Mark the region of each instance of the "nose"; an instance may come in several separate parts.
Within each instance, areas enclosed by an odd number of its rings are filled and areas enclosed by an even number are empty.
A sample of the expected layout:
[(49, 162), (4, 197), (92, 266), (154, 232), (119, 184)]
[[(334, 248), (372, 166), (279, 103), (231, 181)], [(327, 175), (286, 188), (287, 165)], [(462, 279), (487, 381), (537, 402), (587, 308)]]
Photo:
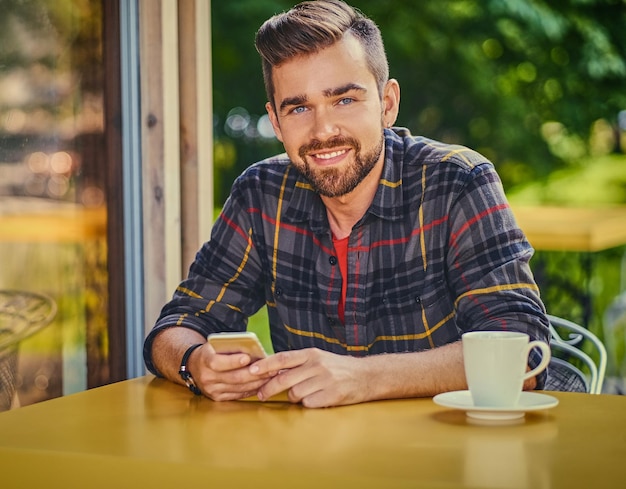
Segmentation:
[(330, 110), (325, 108), (321, 109), (315, 109), (313, 120), (313, 125), (311, 129), (313, 138), (323, 141), (339, 134), (340, 130), (336, 119), (332, 114)]

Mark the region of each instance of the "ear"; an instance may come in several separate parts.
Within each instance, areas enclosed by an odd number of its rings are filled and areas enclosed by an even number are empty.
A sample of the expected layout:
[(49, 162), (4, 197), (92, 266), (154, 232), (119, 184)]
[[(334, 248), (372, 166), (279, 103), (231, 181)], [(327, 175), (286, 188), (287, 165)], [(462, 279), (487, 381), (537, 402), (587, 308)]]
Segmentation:
[(283, 142), (282, 134), (278, 120), (277, 114), (275, 112), (273, 106), (270, 102), (267, 102), (265, 106), (269, 118), (272, 125), (277, 138), (281, 142)]
[(399, 110), (400, 94), (400, 89), (399, 84), (396, 79), (389, 79), (384, 88), (382, 100), (383, 118), (383, 122), (386, 127), (393, 125), (397, 118)]

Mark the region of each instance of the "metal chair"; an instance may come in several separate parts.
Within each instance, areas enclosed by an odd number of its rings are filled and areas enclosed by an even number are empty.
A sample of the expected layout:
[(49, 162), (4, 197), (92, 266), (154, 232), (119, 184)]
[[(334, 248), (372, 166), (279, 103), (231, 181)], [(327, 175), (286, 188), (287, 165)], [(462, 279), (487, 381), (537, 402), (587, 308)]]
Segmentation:
[[(547, 315), (550, 322), (552, 359), (548, 367), (548, 378), (546, 390), (562, 390), (581, 391), (596, 394), (601, 394), (607, 365), (607, 352), (604, 345), (595, 335), (585, 328), (568, 320), (554, 316)], [(584, 343), (589, 343), (595, 348), (598, 359), (597, 363), (581, 348)]]
[(20, 342), (38, 331), (51, 322), (56, 313), (56, 304), (53, 299), (45, 295), (26, 291), (0, 290), (0, 411), (10, 409), (15, 394), (18, 352)]

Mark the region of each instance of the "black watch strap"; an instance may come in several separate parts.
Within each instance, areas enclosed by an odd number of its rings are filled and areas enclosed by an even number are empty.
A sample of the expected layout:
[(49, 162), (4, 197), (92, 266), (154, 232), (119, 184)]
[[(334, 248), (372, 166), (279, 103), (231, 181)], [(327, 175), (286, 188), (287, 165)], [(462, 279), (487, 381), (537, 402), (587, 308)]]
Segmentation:
[(201, 395), (202, 393), (196, 385), (194, 380), (191, 375), (187, 367), (187, 363), (190, 356), (193, 351), (203, 345), (202, 343), (191, 345), (187, 350), (186, 350), (182, 358), (179, 373), (181, 377), (190, 391), (196, 395)]

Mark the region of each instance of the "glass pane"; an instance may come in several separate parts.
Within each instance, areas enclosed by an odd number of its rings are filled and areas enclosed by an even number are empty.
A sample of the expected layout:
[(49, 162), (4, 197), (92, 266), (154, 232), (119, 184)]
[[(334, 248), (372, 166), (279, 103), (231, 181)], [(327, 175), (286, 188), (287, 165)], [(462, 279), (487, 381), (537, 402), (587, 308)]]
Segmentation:
[(0, 18), (0, 292), (8, 290), (48, 295), (57, 307), (54, 318), (25, 339), (20, 339), (20, 324), (35, 320), (18, 316), (27, 308), (22, 305), (9, 310), (0, 297), (0, 312), (5, 309), (0, 321), (0, 369), (8, 373), (0, 376), (0, 411), (3, 407), (2, 396), (10, 397), (13, 405), (23, 405), (85, 389), (94, 378), (100, 383), (106, 382), (107, 319), (106, 217), (105, 198), (106, 165), (103, 132), (102, 18), (100, 0), (3, 0)]

